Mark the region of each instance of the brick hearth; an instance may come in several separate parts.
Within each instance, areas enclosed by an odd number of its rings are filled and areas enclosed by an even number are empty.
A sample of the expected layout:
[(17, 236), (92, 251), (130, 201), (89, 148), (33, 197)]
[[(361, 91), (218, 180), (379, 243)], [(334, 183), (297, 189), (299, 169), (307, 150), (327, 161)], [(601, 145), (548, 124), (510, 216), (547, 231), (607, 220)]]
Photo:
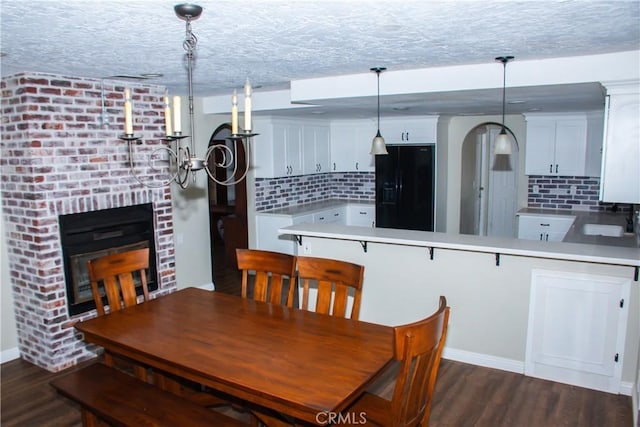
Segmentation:
[[(153, 203), (159, 288), (154, 297), (176, 290), (171, 194), (170, 188), (149, 189), (138, 184), (129, 173), (127, 144), (118, 138), (124, 129), (123, 108), (125, 83), (36, 73), (26, 73), (2, 78), (1, 169), (2, 205), (6, 228), (7, 253), (14, 297), (19, 349), (22, 358), (51, 371), (58, 371), (94, 356), (96, 348), (87, 347), (72, 327), (76, 321), (95, 316), (95, 310), (72, 318), (68, 314), (58, 221), (60, 215), (147, 203)], [(164, 86), (126, 84), (133, 92), (134, 133), (143, 137), (143, 145), (135, 145), (136, 152), (148, 152), (163, 143), (163, 107)], [(140, 176), (150, 178), (154, 172), (142, 169)], [(105, 104), (104, 113), (102, 108), (103, 89)], [(108, 124), (101, 123), (104, 117), (108, 117)]]

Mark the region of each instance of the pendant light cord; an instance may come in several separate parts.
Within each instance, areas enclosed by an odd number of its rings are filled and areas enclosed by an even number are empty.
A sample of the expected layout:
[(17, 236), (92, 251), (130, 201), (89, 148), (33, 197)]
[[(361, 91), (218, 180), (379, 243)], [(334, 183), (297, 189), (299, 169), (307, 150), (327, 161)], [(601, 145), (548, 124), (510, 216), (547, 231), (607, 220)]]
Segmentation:
[(502, 132), (505, 132), (505, 117), (506, 95), (506, 67), (508, 62), (515, 58), (512, 56), (502, 56), (500, 57), (496, 57), (495, 60), (501, 62), (503, 65), (503, 77), (502, 100)]
[(377, 76), (377, 120), (378, 124), (377, 128), (379, 133), (380, 125), (380, 92), (379, 79), (381, 70), (377, 68), (376, 72)]

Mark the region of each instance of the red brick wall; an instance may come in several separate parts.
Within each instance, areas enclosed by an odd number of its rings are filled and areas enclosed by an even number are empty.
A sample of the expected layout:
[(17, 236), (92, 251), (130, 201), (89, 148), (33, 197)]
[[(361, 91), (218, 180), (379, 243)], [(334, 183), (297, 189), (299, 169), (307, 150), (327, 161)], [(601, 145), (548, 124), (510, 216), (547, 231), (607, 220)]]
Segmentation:
[[(128, 145), (118, 137), (124, 133), (124, 86), (132, 90), (135, 134), (143, 137), (141, 145), (135, 145), (136, 168), (142, 179), (153, 179), (166, 170), (155, 171), (140, 161), (143, 155), (163, 144), (164, 125), (163, 106), (164, 87), (150, 85), (61, 76), (39, 73), (25, 73), (2, 78), (2, 109), (0, 166), (1, 170), (2, 209), (6, 227), (6, 244), (14, 296), (19, 348), (22, 358), (51, 371), (58, 371), (95, 355), (95, 348), (87, 347), (72, 327), (76, 320), (95, 316), (95, 311), (70, 319), (66, 306), (65, 282), (58, 224), (58, 215), (148, 203), (154, 206), (159, 287), (154, 296), (171, 292), (176, 289), (171, 194), (169, 187), (149, 189), (136, 182), (130, 175)], [(105, 107), (103, 112), (102, 94), (104, 90)]]

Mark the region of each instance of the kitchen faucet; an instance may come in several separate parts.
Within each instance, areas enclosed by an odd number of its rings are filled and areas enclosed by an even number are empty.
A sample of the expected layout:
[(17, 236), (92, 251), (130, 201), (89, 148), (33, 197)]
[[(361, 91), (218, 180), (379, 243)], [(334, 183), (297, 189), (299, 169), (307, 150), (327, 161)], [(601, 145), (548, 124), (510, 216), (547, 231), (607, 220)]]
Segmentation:
[(634, 204), (630, 204), (629, 207), (629, 214), (627, 218), (626, 219), (626, 232), (629, 233), (633, 233), (634, 231)]

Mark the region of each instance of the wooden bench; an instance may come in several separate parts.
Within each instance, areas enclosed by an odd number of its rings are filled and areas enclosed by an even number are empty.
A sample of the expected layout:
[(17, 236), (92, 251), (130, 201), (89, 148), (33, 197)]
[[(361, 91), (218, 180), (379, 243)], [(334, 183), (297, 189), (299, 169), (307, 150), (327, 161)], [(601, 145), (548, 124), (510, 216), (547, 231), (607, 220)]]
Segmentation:
[(80, 404), (82, 408), (82, 421), (84, 426), (98, 426), (100, 420), (116, 426), (209, 426), (235, 427), (248, 425), (240, 421), (201, 406), (184, 398), (163, 390), (143, 381), (100, 363), (96, 363), (51, 381), (51, 385), (62, 395)]

